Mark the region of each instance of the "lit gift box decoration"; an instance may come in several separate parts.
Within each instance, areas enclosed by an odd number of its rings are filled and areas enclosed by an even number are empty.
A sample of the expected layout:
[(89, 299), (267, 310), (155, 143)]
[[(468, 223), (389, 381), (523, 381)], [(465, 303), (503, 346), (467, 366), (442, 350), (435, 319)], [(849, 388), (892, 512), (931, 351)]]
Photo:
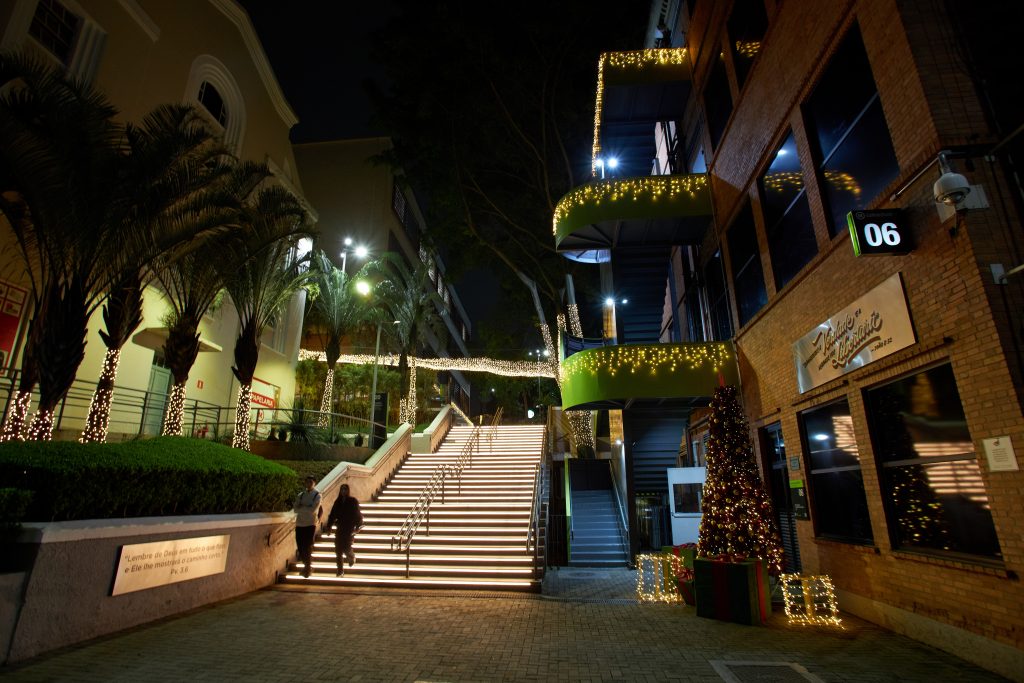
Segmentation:
[(643, 554), (637, 556), (637, 598), (639, 602), (653, 602), (676, 603), (682, 602), (677, 582), (677, 578), (683, 569), (678, 557), (662, 553), (655, 554)]
[(833, 585), (829, 576), (825, 575), (802, 576), (795, 574), (782, 574), (779, 578), (784, 598), (785, 612), (790, 623), (805, 625), (832, 625), (841, 627), (841, 620), (838, 616), (838, 606)]

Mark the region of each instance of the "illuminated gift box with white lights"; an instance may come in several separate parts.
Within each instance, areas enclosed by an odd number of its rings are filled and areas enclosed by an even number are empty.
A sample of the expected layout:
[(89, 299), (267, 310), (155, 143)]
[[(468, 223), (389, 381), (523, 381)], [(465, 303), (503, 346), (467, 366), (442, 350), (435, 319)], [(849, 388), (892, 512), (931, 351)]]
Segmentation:
[(795, 574), (782, 574), (779, 578), (784, 599), (785, 612), (790, 623), (806, 625), (820, 624), (841, 626), (841, 620), (838, 616), (838, 606), (833, 586), (830, 577), (826, 575), (803, 576)]

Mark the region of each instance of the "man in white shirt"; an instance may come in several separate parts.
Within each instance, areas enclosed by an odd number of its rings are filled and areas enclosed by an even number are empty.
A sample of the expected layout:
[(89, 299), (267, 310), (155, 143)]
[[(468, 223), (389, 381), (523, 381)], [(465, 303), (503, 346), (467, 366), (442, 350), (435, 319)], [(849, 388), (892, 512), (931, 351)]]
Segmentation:
[(303, 576), (309, 578), (311, 570), (312, 551), (321, 503), (321, 494), (315, 487), (316, 479), (308, 475), (305, 479), (305, 489), (298, 495), (294, 504), (294, 509), (296, 513), (296, 523), (295, 532), (299, 560), (304, 563)]

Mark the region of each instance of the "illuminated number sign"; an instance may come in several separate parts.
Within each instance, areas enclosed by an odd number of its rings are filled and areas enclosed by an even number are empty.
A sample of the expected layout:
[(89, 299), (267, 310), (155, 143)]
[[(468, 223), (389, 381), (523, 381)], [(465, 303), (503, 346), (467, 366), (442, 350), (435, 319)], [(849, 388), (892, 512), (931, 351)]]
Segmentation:
[(854, 211), (847, 214), (847, 221), (854, 250), (856, 256), (869, 255), (888, 255), (909, 253), (913, 248), (910, 231), (901, 209), (887, 210)]

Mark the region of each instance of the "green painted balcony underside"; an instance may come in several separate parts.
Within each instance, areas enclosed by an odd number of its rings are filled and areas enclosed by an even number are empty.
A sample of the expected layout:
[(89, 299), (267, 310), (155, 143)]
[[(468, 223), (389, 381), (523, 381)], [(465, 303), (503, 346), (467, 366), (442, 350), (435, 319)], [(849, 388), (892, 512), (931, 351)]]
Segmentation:
[(627, 224), (631, 221), (701, 217), (711, 215), (711, 203), (707, 180), (704, 173), (680, 176), (650, 176), (597, 180), (574, 188), (561, 199), (556, 207), (553, 224), (557, 247), (575, 233), (588, 230), (592, 225), (609, 224)]
[(729, 342), (654, 344), (609, 346), (579, 351), (561, 362), (562, 385), (561, 389), (563, 409), (610, 401), (615, 402), (637, 399), (710, 398), (720, 383), (737, 385), (739, 378), (733, 347)]

